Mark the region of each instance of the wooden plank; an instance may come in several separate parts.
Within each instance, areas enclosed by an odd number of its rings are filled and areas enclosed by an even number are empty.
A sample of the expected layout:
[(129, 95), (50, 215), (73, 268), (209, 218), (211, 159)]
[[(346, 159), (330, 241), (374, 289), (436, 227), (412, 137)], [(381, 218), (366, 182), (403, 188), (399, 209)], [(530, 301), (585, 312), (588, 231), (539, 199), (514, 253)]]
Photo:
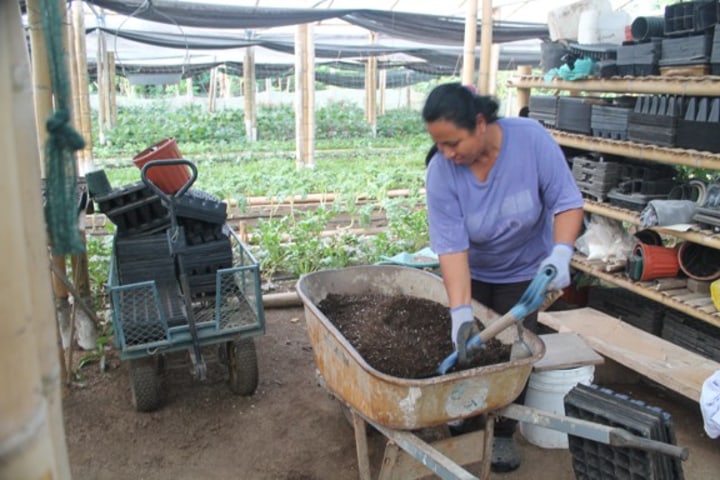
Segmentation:
[(576, 367), (586, 365), (595, 365), (603, 363), (604, 359), (599, 355), (579, 336), (575, 333), (571, 332), (563, 332), (550, 334), (540, 335), (546, 347), (546, 352), (544, 356), (532, 366), (535, 371), (542, 371)]
[(551, 312), (539, 312), (538, 317), (539, 322), (560, 332), (576, 332), (597, 352), (695, 401), (699, 401), (703, 381), (720, 368), (720, 363), (685, 349), (637, 328), (609, 315), (591, 308), (582, 308), (574, 310)]

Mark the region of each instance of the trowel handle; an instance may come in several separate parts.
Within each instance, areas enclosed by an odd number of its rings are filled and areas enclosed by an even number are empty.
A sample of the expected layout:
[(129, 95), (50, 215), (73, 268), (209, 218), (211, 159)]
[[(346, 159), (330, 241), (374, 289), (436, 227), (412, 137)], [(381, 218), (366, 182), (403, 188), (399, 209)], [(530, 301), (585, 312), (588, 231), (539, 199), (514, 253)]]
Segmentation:
[(555, 276), (558, 273), (554, 266), (547, 266), (537, 273), (517, 303), (504, 315), (481, 331), (481, 332), (468, 340), (467, 348), (480, 348), (489, 340), (495, 337), (501, 332), (512, 325), (520, 322), (529, 314), (540, 308), (546, 298), (547, 288), (550, 282)]

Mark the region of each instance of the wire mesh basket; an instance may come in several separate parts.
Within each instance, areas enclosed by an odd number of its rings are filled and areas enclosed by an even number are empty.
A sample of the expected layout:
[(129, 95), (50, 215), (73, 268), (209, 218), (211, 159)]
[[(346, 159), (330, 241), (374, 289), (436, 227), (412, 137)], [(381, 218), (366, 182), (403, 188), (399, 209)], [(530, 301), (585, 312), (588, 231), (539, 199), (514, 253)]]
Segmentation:
[[(123, 284), (119, 281), (117, 258), (115, 250), (111, 261), (108, 291), (111, 298), (115, 345), (123, 353), (128, 354), (160, 350), (173, 350), (187, 347), (192, 341), (187, 320), (187, 309), (177, 278), (160, 277), (132, 283)], [(229, 235), (232, 248), (232, 267), (218, 269), (215, 273), (215, 294), (193, 299), (191, 304), (200, 343), (215, 343), (233, 335), (255, 336), (264, 333), (264, 315), (258, 262), (234, 233), (230, 230)]]

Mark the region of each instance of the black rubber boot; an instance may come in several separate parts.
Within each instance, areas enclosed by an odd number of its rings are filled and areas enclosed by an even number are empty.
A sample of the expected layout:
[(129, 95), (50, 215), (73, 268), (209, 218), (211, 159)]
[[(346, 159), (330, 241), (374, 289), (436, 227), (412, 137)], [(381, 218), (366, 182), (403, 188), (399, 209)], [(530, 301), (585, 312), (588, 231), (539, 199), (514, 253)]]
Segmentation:
[(520, 465), (520, 458), (518, 449), (512, 437), (494, 437), (493, 442), (493, 446), (491, 466), (491, 471), (498, 473), (505, 473), (515, 471)]

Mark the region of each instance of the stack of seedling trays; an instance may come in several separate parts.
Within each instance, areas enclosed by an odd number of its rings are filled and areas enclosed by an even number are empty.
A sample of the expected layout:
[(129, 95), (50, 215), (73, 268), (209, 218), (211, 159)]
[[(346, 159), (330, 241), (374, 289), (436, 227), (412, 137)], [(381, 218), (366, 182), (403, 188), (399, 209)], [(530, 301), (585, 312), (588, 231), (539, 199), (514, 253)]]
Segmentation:
[[(674, 445), (676, 438), (671, 415), (667, 412), (611, 390), (593, 385), (578, 384), (565, 397), (564, 402), (565, 412), (567, 416), (626, 430), (634, 435)], [(615, 480), (619, 479), (634, 480), (682, 480), (684, 476), (680, 460), (655, 452), (608, 445), (568, 434), (568, 440), (575, 476), (579, 480)]]
[(716, 230), (720, 230), (720, 183), (714, 183), (706, 188), (705, 198), (702, 206), (697, 209), (696, 214), (693, 216), (693, 220), (704, 225), (706, 225)]
[(218, 270), (232, 267), (232, 247), (229, 237), (222, 232), (227, 218), (227, 204), (205, 193), (194, 190), (190, 190), (183, 195), (174, 198), (174, 212), (183, 235), (184, 244), (179, 245), (180, 254), (179, 259), (187, 276), (192, 298), (205, 297), (214, 298), (216, 290), (216, 275)]
[(598, 104), (599, 100), (591, 98), (571, 97), (564, 96), (558, 98), (558, 103), (556, 125), (558, 129), (590, 135), (592, 133), (591, 124), (591, 117), (593, 104)]
[(667, 67), (706, 65), (710, 65), (713, 42), (713, 36), (712, 32), (701, 33), (701, 34), (677, 38), (662, 38), (662, 51), (659, 63), (661, 73)]
[(597, 201), (604, 201), (608, 192), (618, 184), (622, 164), (616, 161), (608, 160), (604, 157), (598, 154), (589, 154), (582, 156), (577, 156), (572, 158), (572, 171), (576, 184), (583, 195)]
[(677, 128), (677, 136), (676, 143), (678, 147), (689, 149), (702, 150), (718, 153), (720, 150), (720, 135), (718, 135), (720, 124), (720, 97), (692, 97), (688, 100), (686, 111), (684, 117), (679, 120)]
[[(126, 345), (137, 345), (162, 340), (167, 334), (167, 328), (187, 323), (187, 308), (179, 282), (180, 266), (187, 275), (192, 301), (207, 299), (215, 301), (217, 270), (233, 267), (233, 254), (231, 241), (224, 231), (228, 206), (207, 193), (191, 189), (178, 196), (172, 196), (173, 212), (179, 228), (172, 239), (168, 237), (171, 225), (170, 213), (157, 194), (141, 181), (111, 190), (105, 195), (93, 198), (99, 208), (117, 227), (115, 237), (115, 266), (121, 287), (128, 287), (122, 294), (123, 328)], [(163, 313), (149, 312), (145, 306), (153, 304), (154, 299), (144, 298), (154, 291), (157, 295)], [(154, 289), (139, 288), (144, 282), (154, 282)], [(175, 244), (175, 256), (170, 249), (171, 240)]]
[(613, 105), (602, 105), (598, 104), (592, 105), (591, 112), (591, 128), (593, 136), (617, 140), (627, 140), (630, 113), (634, 106), (636, 100), (632, 97), (624, 97), (613, 102)]
[(676, 138), (678, 121), (684, 115), (684, 99), (680, 96), (644, 96), (637, 99), (633, 110), (630, 114), (628, 129), (628, 140), (662, 146), (672, 147), (676, 145)]
[(711, 64), (710, 71), (711, 75), (720, 75), (720, 28), (716, 27), (714, 28), (713, 43), (712, 41), (710, 64)]
[[(187, 315), (176, 273), (175, 263), (170, 254), (167, 236), (163, 233), (144, 236), (115, 236), (115, 259), (118, 276), (121, 285), (135, 285), (145, 282), (154, 282), (159, 302), (163, 309), (168, 327), (186, 324)], [(127, 320), (123, 326), (126, 344), (130, 345), (150, 343), (165, 339), (166, 330), (161, 319), (142, 308), (147, 299), (139, 298), (143, 290), (127, 290), (128, 294), (122, 297), (121, 308)], [(142, 310), (134, 314), (136, 306)]]
[(708, 323), (690, 316), (681, 312), (669, 309), (665, 317), (661, 337), (688, 350), (693, 351), (708, 358), (716, 361), (720, 361), (720, 329)]
[(557, 124), (558, 96), (548, 96), (532, 95), (529, 99), (529, 117), (535, 119), (544, 125), (551, 128), (555, 128)]
[(662, 305), (623, 288), (592, 287), (588, 295), (588, 307), (604, 312), (648, 333), (659, 336), (662, 332), (665, 313)]
[(590, 58), (596, 62), (611, 60), (616, 62), (618, 45), (614, 44), (601, 43), (595, 44), (584, 44), (572, 43), (568, 45), (570, 53), (580, 58), (586, 57)]
[(716, 0), (699, 0), (693, 1), (677, 2), (671, 5), (666, 5), (664, 13), (664, 32), (665, 36), (672, 36), (689, 35), (700, 32), (712, 27), (718, 20)]
[(662, 38), (653, 38), (646, 42), (636, 43), (624, 45), (618, 48), (617, 53), (617, 65), (618, 75), (623, 76), (644, 76), (657, 75), (660, 73), (659, 66), (662, 50)]
[(162, 204), (159, 197), (148, 187), (141, 182), (136, 182), (119, 188), (113, 189), (107, 194), (92, 199), (97, 203), (99, 211), (106, 215), (110, 221), (116, 225), (118, 235), (123, 236), (141, 235), (164, 231), (170, 224), (169, 212)]
[(642, 211), (651, 200), (667, 199), (669, 194), (678, 183), (675, 179), (676, 171), (673, 166), (655, 164), (632, 159), (626, 159), (623, 164), (618, 185), (607, 193), (608, 200), (612, 205), (636, 211)]

